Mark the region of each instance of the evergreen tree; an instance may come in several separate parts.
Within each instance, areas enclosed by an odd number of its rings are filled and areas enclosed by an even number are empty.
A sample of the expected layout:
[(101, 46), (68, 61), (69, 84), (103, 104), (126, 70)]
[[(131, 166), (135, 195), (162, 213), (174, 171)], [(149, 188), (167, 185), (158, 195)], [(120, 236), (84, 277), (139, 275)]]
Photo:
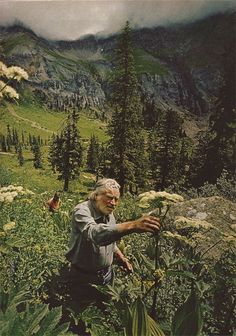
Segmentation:
[(90, 139), (90, 142), (87, 155), (87, 166), (90, 172), (96, 173), (99, 165), (99, 155), (100, 147), (98, 142), (98, 138), (94, 135), (92, 135)]
[(22, 149), (22, 145), (19, 143), (17, 147), (17, 155), (18, 161), (20, 166), (23, 166), (24, 162), (24, 159)]
[(79, 132), (77, 127), (78, 115), (75, 111), (71, 111), (68, 116), (65, 127), (62, 131), (61, 134), (56, 136), (52, 141), (50, 148), (50, 155), (49, 160), (51, 164), (53, 169), (56, 169), (59, 173), (58, 179), (63, 180), (64, 184), (63, 190), (68, 192), (69, 182), (79, 176), (80, 170), (81, 165), (82, 167), (82, 147)]
[(34, 158), (33, 156), (34, 167), (37, 169), (42, 168), (42, 155), (40, 145), (38, 142), (36, 137), (34, 135), (32, 138), (31, 152), (32, 151)]
[(7, 151), (11, 151), (12, 141), (13, 143), (11, 131), (10, 128), (10, 127), (11, 126), (7, 125), (7, 134), (6, 139)]
[(111, 83), (113, 113), (108, 132), (111, 138), (109, 152), (110, 150), (111, 171), (111, 175), (116, 178), (121, 186), (121, 195), (125, 190), (134, 191), (139, 186), (143, 185), (145, 181), (144, 167), (143, 164), (145, 159), (144, 152), (145, 150), (144, 145), (142, 107), (139, 95), (137, 77), (135, 72), (133, 51), (131, 43), (131, 30), (128, 21), (125, 27), (121, 33), (116, 51), (115, 69)]
[(178, 183), (179, 177), (179, 163), (181, 147), (182, 120), (175, 111), (169, 109), (163, 116), (151, 134), (149, 142), (150, 162), (151, 173), (152, 179), (154, 183), (155, 188), (159, 189), (163, 189), (169, 186), (173, 183)]
[(1, 149), (3, 152), (7, 152), (7, 148), (6, 137), (3, 135), (1, 135)]
[[(194, 179), (195, 186), (199, 186), (207, 181), (214, 184), (224, 169), (233, 175), (235, 174), (236, 152), (236, 112), (235, 91), (236, 87), (235, 82), (235, 61), (234, 48), (230, 47), (226, 52), (226, 58), (224, 64), (225, 67), (224, 72), (223, 84), (219, 94), (218, 101), (214, 112), (209, 119), (209, 128), (204, 138), (205, 141), (200, 145), (202, 145), (200, 153), (202, 154), (203, 161), (201, 166), (195, 175), (195, 181)], [(197, 156), (193, 164), (200, 160)]]

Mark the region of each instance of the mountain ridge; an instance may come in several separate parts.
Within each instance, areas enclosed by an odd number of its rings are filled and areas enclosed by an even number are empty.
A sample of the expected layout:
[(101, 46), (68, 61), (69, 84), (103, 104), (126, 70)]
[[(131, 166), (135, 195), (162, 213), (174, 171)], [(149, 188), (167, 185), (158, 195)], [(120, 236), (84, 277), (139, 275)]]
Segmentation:
[[(156, 106), (163, 109), (172, 108), (197, 117), (209, 115), (213, 108), (220, 88), (222, 84), (225, 55), (228, 45), (235, 49), (235, 44), (232, 27), (235, 23), (235, 12), (224, 14), (219, 14), (188, 24), (181, 24), (164, 27), (144, 28), (133, 31), (133, 41), (136, 71), (139, 79), (140, 94), (144, 101), (153, 100)], [(38, 37), (31, 29), (16, 26), (0, 28), (0, 50), (3, 60), (9, 65), (20, 65), (29, 72), (30, 80), (24, 85), (49, 108), (65, 111), (71, 108), (87, 108), (102, 111), (98, 117), (107, 113), (107, 99), (109, 95), (109, 76), (114, 67), (112, 60), (118, 35), (113, 35), (106, 38), (91, 35), (75, 41), (53, 41)]]

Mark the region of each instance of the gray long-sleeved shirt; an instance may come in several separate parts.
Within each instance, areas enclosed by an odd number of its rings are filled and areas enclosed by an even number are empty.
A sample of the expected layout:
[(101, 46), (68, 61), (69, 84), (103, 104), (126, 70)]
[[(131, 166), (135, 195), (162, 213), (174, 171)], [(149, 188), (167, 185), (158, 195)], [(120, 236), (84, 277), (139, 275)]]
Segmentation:
[(94, 201), (89, 200), (76, 206), (73, 213), (72, 224), (72, 229), (68, 253), (66, 255), (67, 259), (74, 265), (86, 270), (91, 271), (98, 270), (111, 265), (113, 261), (113, 253), (117, 248), (115, 243), (122, 235), (117, 231), (116, 222), (113, 214), (105, 216), (96, 209)]

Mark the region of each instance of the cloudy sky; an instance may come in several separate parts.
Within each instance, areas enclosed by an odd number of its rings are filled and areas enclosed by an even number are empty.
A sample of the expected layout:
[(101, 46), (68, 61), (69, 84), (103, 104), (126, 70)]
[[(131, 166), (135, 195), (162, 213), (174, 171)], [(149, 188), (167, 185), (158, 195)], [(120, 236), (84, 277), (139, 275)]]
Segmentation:
[(20, 0), (16, 1), (8, 0), (9, 1), (0, 0), (0, 25), (4, 26), (19, 21), (23, 23), (37, 34), (46, 38), (60, 40), (74, 40), (88, 34), (94, 34), (107, 35), (119, 31), (128, 19), (131, 23), (132, 27), (149, 27), (174, 23), (190, 21), (212, 14), (228, 10), (236, 9), (236, 4), (235, 0), (163, 0), (144, 0), (140, 1), (136, 0), (96, 0), (78, 1), (69, 0), (65, 1), (61, 0), (55, 1), (51, 0), (43, 1), (38, 1), (32, 0), (26, 1)]

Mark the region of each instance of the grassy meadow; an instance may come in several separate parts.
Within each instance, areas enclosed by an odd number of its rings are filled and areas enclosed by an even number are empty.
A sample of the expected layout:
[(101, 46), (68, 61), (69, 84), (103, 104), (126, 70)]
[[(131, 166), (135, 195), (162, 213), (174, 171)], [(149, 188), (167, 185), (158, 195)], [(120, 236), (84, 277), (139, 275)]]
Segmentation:
[[(41, 169), (35, 169), (33, 165), (33, 155), (29, 148), (25, 149), (23, 147), (24, 165), (20, 167), (18, 161), (14, 148), (8, 153), (0, 152), (0, 165), (1, 169), (0, 178), (0, 184), (6, 184), (9, 180), (9, 183), (16, 183), (39, 192), (61, 190), (64, 183), (57, 180), (57, 176), (52, 171), (48, 161), (49, 141), (52, 134), (58, 132), (62, 129), (66, 119), (66, 113), (60, 112), (52, 111), (36, 105), (15, 105), (9, 104), (0, 107), (0, 134), (7, 135), (7, 125), (9, 125), (10, 129), (15, 128), (21, 140), (22, 134), (26, 140), (29, 135), (40, 136), (44, 143), (47, 143), (41, 147), (43, 168)], [(86, 148), (92, 134), (96, 135), (100, 142), (105, 142), (108, 138), (106, 134), (106, 124), (98, 120), (89, 118), (84, 111), (80, 117), (78, 122), (78, 126), (84, 147), (84, 161), (86, 158)], [(94, 179), (93, 175), (82, 171), (80, 177), (75, 181), (71, 182), (70, 187), (70, 191), (78, 191), (85, 192)]]

